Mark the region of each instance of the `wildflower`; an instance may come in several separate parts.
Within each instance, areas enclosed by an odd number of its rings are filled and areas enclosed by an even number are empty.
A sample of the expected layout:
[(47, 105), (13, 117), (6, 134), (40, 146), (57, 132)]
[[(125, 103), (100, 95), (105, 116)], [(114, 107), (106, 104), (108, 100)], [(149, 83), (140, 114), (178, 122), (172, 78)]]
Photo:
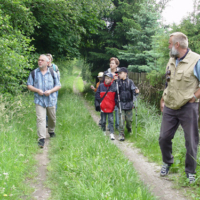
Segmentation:
[(9, 196), (6, 194), (2, 195), (5, 196)]
[(2, 173), (6, 176), (8, 176), (8, 173)]

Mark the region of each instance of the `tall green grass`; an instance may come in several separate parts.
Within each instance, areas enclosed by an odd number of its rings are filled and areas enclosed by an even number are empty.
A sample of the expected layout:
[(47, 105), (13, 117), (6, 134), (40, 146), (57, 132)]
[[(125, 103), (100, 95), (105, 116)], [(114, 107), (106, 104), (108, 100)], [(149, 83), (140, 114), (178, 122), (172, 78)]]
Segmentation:
[(19, 199), (22, 197), (26, 197), (26, 199), (29, 199), (30, 195), (33, 190), (27, 185), (26, 179), (30, 178), (34, 176), (34, 166), (36, 163), (34, 159), (34, 155), (38, 150), (37, 144), (36, 121), (35, 108), (33, 102), (33, 96), (28, 93), (25, 94), (21, 94), (11, 99), (0, 96), (1, 101), (0, 106), (0, 167), (0, 199), (8, 199), (9, 196), (11, 200), (12, 199)]
[(75, 77), (69, 77), (63, 81), (63, 87), (60, 92), (58, 108), (57, 123), (57, 137), (50, 141), (50, 164), (48, 167), (48, 185), (51, 189), (52, 199), (67, 199), (72, 200), (76, 199), (82, 200), (89, 199), (93, 200), (106, 199), (118, 200), (127, 199), (125, 200), (141, 199), (146, 200), (151, 199), (155, 199), (148, 191), (141, 182), (131, 163), (126, 159), (121, 151), (111, 142), (109, 138), (105, 137), (100, 129), (93, 120), (87, 109), (86, 109), (80, 96), (73, 94), (72, 89)]

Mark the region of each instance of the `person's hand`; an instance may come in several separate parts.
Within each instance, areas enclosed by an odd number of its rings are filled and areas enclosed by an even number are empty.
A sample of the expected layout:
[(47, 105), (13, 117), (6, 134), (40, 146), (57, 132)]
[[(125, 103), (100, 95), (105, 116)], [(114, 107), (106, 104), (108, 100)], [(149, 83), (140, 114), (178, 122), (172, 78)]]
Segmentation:
[(118, 75), (116, 73), (114, 76), (114, 80), (118, 80)]
[(93, 85), (91, 85), (91, 89), (94, 90), (95, 89)]
[(189, 103), (194, 103), (196, 100), (193, 96), (189, 101)]
[(164, 107), (165, 103), (164, 105), (164, 101), (165, 100), (161, 99), (160, 104), (160, 109), (162, 113), (163, 111)]
[(51, 91), (49, 90), (45, 91), (44, 94), (45, 96), (49, 96), (51, 93)]
[(139, 89), (137, 88), (136, 87), (135, 91), (138, 95), (139, 92)]
[(41, 96), (45, 93), (43, 91), (39, 89), (37, 93)]

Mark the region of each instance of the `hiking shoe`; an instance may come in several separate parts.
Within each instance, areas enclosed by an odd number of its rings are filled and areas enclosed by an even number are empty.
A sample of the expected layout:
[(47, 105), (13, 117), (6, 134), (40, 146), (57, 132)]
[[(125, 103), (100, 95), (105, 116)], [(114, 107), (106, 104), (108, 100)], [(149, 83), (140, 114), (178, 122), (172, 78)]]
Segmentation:
[(124, 141), (125, 139), (124, 134), (122, 132), (119, 136), (119, 141)]
[(115, 140), (115, 137), (113, 133), (111, 133), (110, 136), (111, 140)]
[(41, 138), (38, 142), (38, 146), (41, 148), (45, 147), (44, 146), (45, 140), (44, 137), (42, 140)]
[(49, 132), (50, 137), (55, 137), (56, 136), (54, 132), (50, 133)]
[(168, 174), (170, 166), (169, 164), (163, 162), (163, 164), (160, 172), (160, 176), (166, 176)]
[(195, 174), (189, 173), (187, 173), (187, 177), (189, 180), (190, 184), (194, 183), (195, 181)]

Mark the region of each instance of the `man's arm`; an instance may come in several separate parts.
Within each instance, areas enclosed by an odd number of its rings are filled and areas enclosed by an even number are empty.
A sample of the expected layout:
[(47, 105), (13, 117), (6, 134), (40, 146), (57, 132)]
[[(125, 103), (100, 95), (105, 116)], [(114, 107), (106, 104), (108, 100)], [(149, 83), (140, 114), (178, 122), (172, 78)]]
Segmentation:
[(60, 86), (56, 86), (50, 90), (45, 91), (44, 94), (46, 96), (48, 96), (52, 93), (57, 91), (62, 87)]
[(35, 92), (42, 96), (44, 93), (42, 90), (38, 89), (31, 85), (28, 85), (27, 87), (30, 91)]

